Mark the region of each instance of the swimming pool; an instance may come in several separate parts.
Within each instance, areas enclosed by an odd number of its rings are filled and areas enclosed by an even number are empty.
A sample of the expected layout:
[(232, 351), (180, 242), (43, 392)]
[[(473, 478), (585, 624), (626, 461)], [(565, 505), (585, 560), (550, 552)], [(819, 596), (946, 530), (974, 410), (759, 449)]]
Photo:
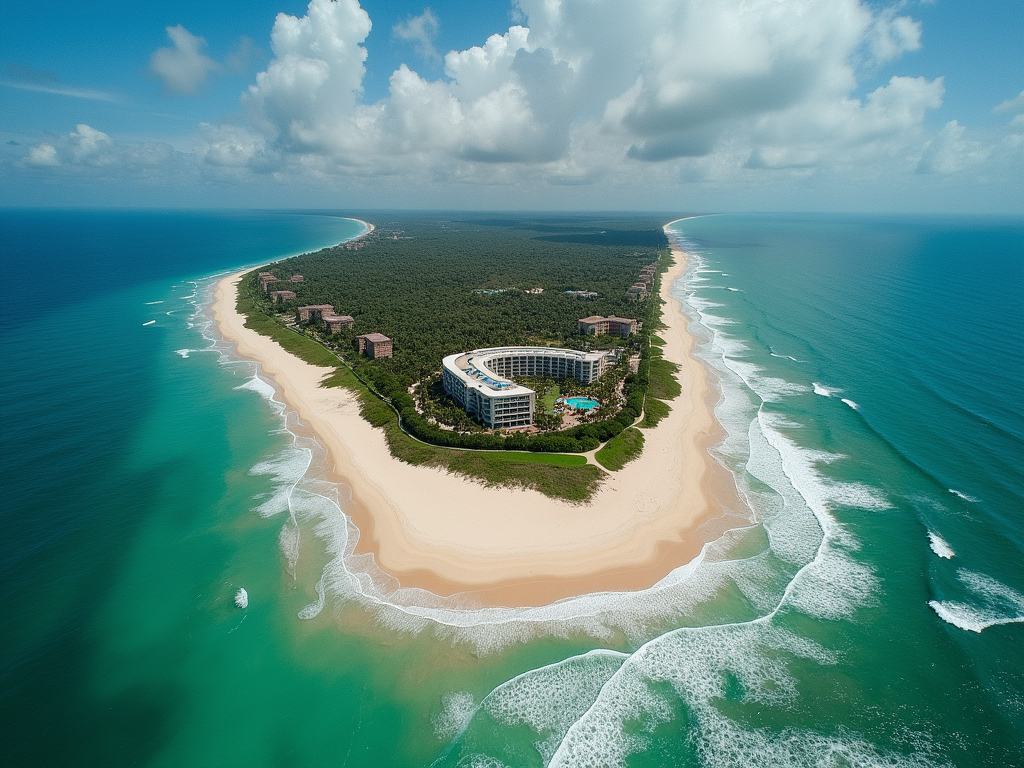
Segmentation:
[(572, 397), (565, 400), (566, 404), (570, 407), (577, 410), (583, 410), (588, 411), (598, 407), (600, 403), (593, 399), (581, 397)]

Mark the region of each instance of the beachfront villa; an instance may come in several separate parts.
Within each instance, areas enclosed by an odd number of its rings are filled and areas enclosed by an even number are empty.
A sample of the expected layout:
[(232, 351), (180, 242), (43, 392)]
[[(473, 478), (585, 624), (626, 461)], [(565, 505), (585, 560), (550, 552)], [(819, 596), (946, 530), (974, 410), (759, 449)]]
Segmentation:
[[(281, 282), (281, 279), (277, 277), (271, 272), (260, 272), (257, 278), (264, 293), (269, 292), (269, 287), (270, 283)], [(294, 283), (304, 282), (304, 277), (300, 274), (294, 274), (288, 281)]]
[(354, 326), (354, 318), (347, 315), (323, 314), (321, 317), (322, 321), (331, 333), (339, 333), (346, 327), (350, 328)]
[(638, 325), (638, 320), (611, 316), (607, 317), (599, 316), (591, 316), (578, 320), (577, 331), (583, 335), (615, 335), (626, 337), (636, 332)]
[(380, 333), (361, 334), (354, 339), (354, 345), (360, 354), (365, 354), (372, 359), (376, 359), (393, 356), (393, 344), (392, 339)]
[(609, 356), (603, 352), (588, 352), (558, 348), (516, 346), (479, 349), (444, 357), (442, 368), (442, 381), (446, 392), (470, 414), (492, 429), (528, 426), (533, 423), (536, 403), (536, 392), (511, 380), (513, 376), (532, 376), (556, 378), (573, 378), (585, 383), (596, 381), (605, 371)]
[(295, 292), (287, 290), (278, 290), (270, 292), (269, 294), (274, 302), (276, 303), (295, 300), (298, 296)]
[(334, 315), (334, 305), (307, 305), (297, 308), (297, 318), (299, 322), (321, 321), (324, 315)]
[[(331, 333), (340, 333), (344, 327), (352, 327), (355, 321), (352, 316), (335, 314), (333, 305), (324, 305), (310, 305), (299, 307), (297, 311), (297, 318), (299, 322), (306, 322), (310, 321), (321, 322)], [(290, 293), (293, 299), (296, 295), (291, 292), (279, 292), (283, 293)]]

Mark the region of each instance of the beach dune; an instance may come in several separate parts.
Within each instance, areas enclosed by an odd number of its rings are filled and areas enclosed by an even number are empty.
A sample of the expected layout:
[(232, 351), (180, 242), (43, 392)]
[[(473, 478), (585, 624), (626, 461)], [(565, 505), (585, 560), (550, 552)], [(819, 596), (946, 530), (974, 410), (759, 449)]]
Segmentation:
[(647, 434), (643, 456), (610, 476), (587, 504), (569, 504), (531, 490), (489, 487), (441, 469), (408, 465), (390, 455), (383, 433), (360, 418), (357, 397), (343, 388), (321, 388), (320, 383), (332, 370), (303, 362), (272, 341), (243, 326), (245, 318), (236, 311), (236, 293), (242, 272), (222, 279), (216, 286), (213, 314), (222, 337), (235, 343), (240, 355), (258, 362), (281, 395), (330, 452), (334, 479), (350, 487), (352, 500), (344, 508), (361, 532), (357, 552), (372, 552), (378, 565), (406, 587), (420, 587), (441, 595), (468, 593), (478, 603), (496, 605), (537, 605), (572, 595), (604, 590), (644, 589), (697, 555), (703, 545), (739, 519), (726, 511), (739, 508), (729, 475), (709, 455), (707, 447), (719, 438), (713, 408), (717, 397), (703, 365), (693, 356), (694, 340), (687, 330), (687, 318), (669, 289), (685, 268), (685, 254), (676, 248), (674, 267), (663, 277), (665, 358), (678, 363), (682, 394), (672, 402), (672, 412)]

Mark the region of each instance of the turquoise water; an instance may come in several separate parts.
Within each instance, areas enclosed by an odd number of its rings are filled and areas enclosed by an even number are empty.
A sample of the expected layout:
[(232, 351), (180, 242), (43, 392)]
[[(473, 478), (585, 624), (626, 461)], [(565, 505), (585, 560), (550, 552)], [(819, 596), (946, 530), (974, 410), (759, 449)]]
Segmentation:
[(575, 397), (573, 398), (567, 398), (566, 402), (571, 408), (589, 411), (601, 405), (598, 401), (588, 398)]
[[(345, 489), (321, 480), (327, 459), (254, 368), (216, 340), (206, 314), (213, 274), (358, 235), (361, 225), (334, 217), (296, 214), (3, 212), (3, 486), (7, 503), (0, 508), (0, 765), (305, 766), (337, 765), (1000, 766), (1024, 764), (1024, 424), (1019, 383), (1024, 373), (1024, 221), (730, 216), (684, 220), (673, 227), (694, 255), (676, 292), (686, 303), (702, 355), (721, 383), (718, 415), (729, 436), (715, 450), (748, 502), (751, 521), (644, 593), (592, 595), (534, 609), (479, 610), (391, 584), (352, 549), (357, 534), (344, 518)], [(247, 611), (231, 605), (239, 585), (250, 592)]]

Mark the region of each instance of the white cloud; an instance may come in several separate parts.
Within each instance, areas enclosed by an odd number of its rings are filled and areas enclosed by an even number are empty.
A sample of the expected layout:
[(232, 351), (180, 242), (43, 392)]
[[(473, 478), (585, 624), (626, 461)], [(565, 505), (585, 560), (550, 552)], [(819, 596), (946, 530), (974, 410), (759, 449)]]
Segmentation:
[(17, 89), (70, 97), (96, 101), (113, 102), (118, 102), (122, 99), (114, 93), (95, 89), (79, 88), (61, 84), (52, 84), (10, 81), (0, 81), (0, 85)]
[(251, 38), (243, 35), (239, 39), (238, 43), (225, 60), (224, 65), (228, 71), (236, 73), (244, 72), (250, 65), (252, 61), (261, 55), (261, 51)]
[(907, 16), (896, 16), (896, 8), (889, 8), (880, 13), (873, 23), (869, 35), (869, 43), (873, 60), (879, 64), (894, 60), (906, 52), (919, 50), (921, 46), (921, 24)]
[(228, 125), (216, 126), (204, 123), (200, 127), (201, 142), (195, 153), (208, 165), (224, 168), (244, 168), (267, 164), (266, 149), (265, 142), (261, 136), (247, 129)]
[(266, 70), (258, 74), (254, 85), (250, 86), (244, 100), (254, 124), (277, 147), (291, 152), (338, 154), (360, 150), (365, 126), (357, 116), (367, 52), (362, 45), (371, 29), (370, 18), (355, 0), (311, 0), (306, 16), (299, 18), (282, 13), (277, 16), (271, 35), (272, 50), (275, 57)]
[(41, 167), (51, 167), (60, 165), (60, 161), (57, 155), (56, 148), (50, 144), (43, 143), (30, 149), (26, 158), (26, 162), (30, 165)]
[[(278, 16), (272, 35), (274, 59), (244, 97), (255, 126), (280, 164), (301, 155), (306, 168), (319, 156), (321, 168), (337, 172), (434, 173), (441, 166), (450, 174), (452, 163), (527, 164), (578, 180), (595, 177), (588, 165), (679, 162), (725, 150), (731, 158), (745, 142), (749, 168), (813, 168), (844, 160), (859, 146), (917, 141), (925, 111), (941, 104), (942, 79), (896, 78), (861, 101), (855, 97), (858, 66), (866, 49), (873, 61), (888, 61), (920, 46), (920, 24), (890, 9), (875, 13), (858, 0), (685, 0), (651, 0), (640, 5), (624, 0), (521, 0), (520, 7), (529, 27), (517, 25), (477, 46), (445, 55), (445, 79), (430, 81), (404, 65), (391, 76), (388, 98), (370, 106), (361, 100), (370, 19), (355, 0), (311, 0), (305, 17)], [(401, 38), (429, 42), (437, 25), (429, 10), (395, 27)]]
[(415, 44), (421, 56), (426, 59), (440, 59), (433, 43), (439, 28), (439, 21), (433, 12), (428, 6), (419, 16), (411, 16), (394, 26), (392, 32), (399, 39)]
[(170, 92), (183, 95), (193, 95), (199, 92), (207, 83), (209, 75), (220, 70), (221, 65), (203, 53), (207, 46), (206, 40), (202, 37), (196, 36), (180, 25), (166, 27), (166, 31), (172, 43), (171, 47), (158, 48), (152, 55), (150, 61), (150, 69), (163, 82), (166, 89)]
[(98, 173), (112, 176), (153, 174), (157, 176), (166, 172), (175, 160), (183, 160), (169, 145), (161, 142), (147, 142), (127, 145), (119, 144), (108, 134), (83, 123), (76, 126), (76, 130), (50, 141), (31, 147), (24, 158), (23, 165), (35, 167), (48, 167), (71, 173)]
[(1002, 102), (993, 108), (993, 112), (1000, 113), (1015, 113), (1024, 112), (1024, 91), (1021, 91), (1017, 96), (1006, 100)]
[(967, 138), (965, 127), (954, 120), (946, 124), (940, 132), (927, 143), (917, 167), (919, 173), (953, 174), (983, 163), (989, 157), (989, 150), (976, 141)]

